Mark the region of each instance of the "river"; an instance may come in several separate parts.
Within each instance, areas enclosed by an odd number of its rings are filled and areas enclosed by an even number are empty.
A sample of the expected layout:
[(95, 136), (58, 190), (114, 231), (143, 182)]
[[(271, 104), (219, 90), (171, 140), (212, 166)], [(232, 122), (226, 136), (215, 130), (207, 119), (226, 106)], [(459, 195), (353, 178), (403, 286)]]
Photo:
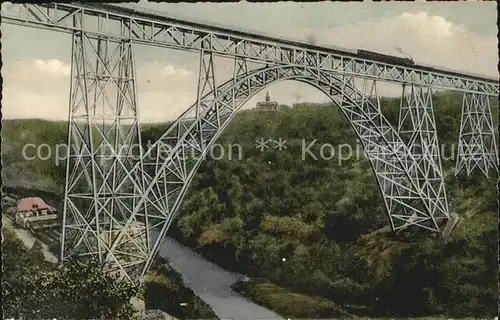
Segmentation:
[(230, 286), (241, 278), (240, 274), (227, 271), (208, 261), (192, 250), (169, 237), (166, 236), (160, 247), (160, 255), (165, 258), (170, 262), (171, 267), (181, 274), (187, 287), (191, 288), (198, 296), (211, 306), (216, 315), (221, 319), (239, 319), (244, 320), (249, 319), (282, 319), (279, 315), (265, 308), (254, 303), (240, 295), (231, 289)]

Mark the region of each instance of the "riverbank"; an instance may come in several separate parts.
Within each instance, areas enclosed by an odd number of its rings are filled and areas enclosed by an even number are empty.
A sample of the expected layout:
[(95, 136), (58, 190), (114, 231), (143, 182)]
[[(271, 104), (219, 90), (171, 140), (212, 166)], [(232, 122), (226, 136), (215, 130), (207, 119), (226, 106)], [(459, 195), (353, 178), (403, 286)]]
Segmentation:
[(171, 238), (167, 236), (164, 239), (160, 247), (159, 255), (169, 261), (169, 265), (181, 275), (186, 286), (193, 290), (193, 292), (209, 305), (220, 319), (246, 320), (263, 319), (283, 319), (279, 314), (270, 310), (265, 307), (251, 301), (233, 290), (230, 286), (245, 277), (243, 275), (225, 270), (213, 263), (205, 259), (194, 251)]
[(238, 282), (231, 286), (233, 290), (259, 304), (277, 312), (282, 316), (288, 318), (342, 318), (342, 319), (355, 317), (341, 307), (331, 301), (324, 298), (298, 293), (268, 282), (260, 280), (245, 282)]
[[(207, 305), (187, 287), (185, 287), (181, 279), (181, 275), (170, 268), (170, 273), (163, 275), (176, 283), (175, 289), (168, 296), (164, 296), (163, 300), (168, 301), (172, 301), (172, 297), (180, 298), (185, 301), (192, 301), (195, 303), (190, 303), (184, 310), (187, 316), (177, 312), (179, 306), (166, 304), (168, 307), (161, 309), (150, 308), (146, 310), (145, 306), (147, 306), (146, 302), (140, 297), (136, 297), (131, 300), (132, 304), (137, 311), (137, 315), (139, 319), (192, 319), (192, 315), (202, 314), (207, 315), (213, 314), (209, 306)], [(37, 233), (33, 233), (28, 230), (19, 227), (14, 224), (13, 219), (6, 214), (6, 209), (14, 204), (2, 207), (2, 227), (11, 229), (17, 238), (23, 243), (26, 248), (31, 249), (35, 243), (39, 242), (43, 254), (46, 261), (55, 265), (58, 263), (59, 247), (59, 243), (58, 239), (52, 239), (45, 236), (43, 232)], [(8, 188), (8, 192), (18, 198), (33, 196), (41, 196), (45, 199), (49, 199), (50, 203), (60, 207), (60, 203), (57, 201), (58, 197), (50, 192), (40, 190), (17, 188)], [(214, 319), (217, 317), (209, 317), (208, 318)], [(158, 309), (162, 312), (157, 312)]]
[[(354, 308), (354, 306), (343, 308), (328, 300), (320, 297), (307, 295), (289, 290), (263, 280), (256, 280), (249, 282), (237, 282), (231, 287), (236, 291), (253, 301), (274, 310), (284, 317), (289, 318), (329, 318), (346, 319), (351, 318), (357, 320), (450, 320), (450, 318), (445, 316), (410, 318), (384, 318), (360, 317), (352, 314), (344, 309)], [(477, 318), (463, 318), (463, 320), (477, 320)]]
[(218, 319), (212, 308), (199, 297), (189, 288), (185, 286), (182, 276), (178, 273), (169, 265), (167, 260), (159, 257), (152, 266), (145, 280), (144, 291), (145, 308), (148, 310), (161, 310), (179, 319)]

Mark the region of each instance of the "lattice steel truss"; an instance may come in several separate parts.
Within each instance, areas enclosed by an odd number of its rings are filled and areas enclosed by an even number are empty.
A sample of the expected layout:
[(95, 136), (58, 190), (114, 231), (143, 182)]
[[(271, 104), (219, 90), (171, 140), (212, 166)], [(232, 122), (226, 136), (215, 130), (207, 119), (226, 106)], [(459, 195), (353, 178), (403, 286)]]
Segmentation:
[(445, 188), (444, 178), (441, 164), (440, 147), (437, 134), (432, 97), (432, 89), (428, 87), (412, 86), (403, 86), (403, 92), (400, 109), (398, 128), (399, 135), (414, 157), (416, 162), (411, 164), (418, 168), (415, 178), (420, 186), (428, 196), (425, 200), (428, 212), (436, 229), (446, 220), (449, 218), (449, 211)]
[[(84, 33), (78, 32), (73, 35), (73, 45), (67, 165), (61, 248), (61, 261), (73, 255), (94, 259), (108, 266), (112, 272), (116, 272), (129, 279), (135, 279), (140, 273), (139, 265), (149, 257), (144, 211), (137, 208), (137, 204), (141, 197), (142, 183), (142, 170), (131, 171), (136, 165), (139, 170), (142, 166), (142, 153), (140, 147), (140, 136), (132, 45), (131, 41), (112, 42), (107, 39), (93, 39)], [(132, 208), (137, 209), (132, 215)]]
[[(214, 58), (212, 53), (201, 51), (200, 56), (200, 74), (198, 79), (197, 102), (183, 114), (169, 127), (167, 131), (144, 155), (144, 170), (147, 181), (144, 193), (144, 202), (148, 210), (149, 230), (151, 238), (151, 253), (150, 258), (144, 266), (143, 273), (147, 272), (166, 232), (180, 206), (196, 170), (205, 157), (206, 152), (214, 141), (214, 137), (219, 135), (221, 126), (228, 121), (228, 117), (234, 115), (237, 106), (241, 106), (247, 96), (240, 97), (241, 92), (236, 90), (246, 88), (248, 95), (250, 91), (250, 78), (244, 78), (248, 73), (247, 61), (235, 58), (233, 78), (222, 85), (216, 86), (214, 71)], [(220, 94), (225, 94), (226, 101), (221, 101)], [(138, 211), (143, 204), (139, 203)]]
[[(498, 96), (498, 80), (417, 65), (401, 65), (366, 59), (355, 52), (309, 45), (304, 43), (206, 25), (110, 5), (92, 4), (43, 3), (17, 5), (16, 10), (2, 14), (2, 22), (73, 33), (72, 67), (67, 165), (61, 250), (62, 261), (73, 254), (96, 259), (130, 280), (147, 272), (199, 166), (212, 145), (243, 104), (258, 92), (276, 81), (291, 79), (310, 84), (323, 92), (339, 106), (358, 136), (377, 179), (393, 230), (421, 228), (441, 233), (444, 223), (450, 218), (444, 185), (433, 111), (430, 87), (465, 92), (457, 172), (465, 168), (468, 174), (477, 167), (487, 174), (490, 169), (498, 167), (488, 96)], [(200, 70), (196, 103), (179, 117), (156, 143), (143, 154), (140, 148), (140, 132), (131, 41), (140, 44), (200, 53)], [(381, 112), (375, 81), (385, 81), (404, 85), (405, 91), (397, 130), (392, 127)], [(214, 59), (216, 55), (235, 59), (233, 79), (221, 84), (216, 83)], [(355, 87), (354, 78), (369, 79), (360, 91)], [(258, 68), (249, 67), (251, 63), (261, 63)]]
[[(168, 228), (180, 206), (181, 202), (196, 171), (210, 147), (228, 124), (245, 101), (270, 84), (280, 80), (293, 79), (307, 83), (319, 89), (330, 97), (341, 109), (352, 125), (363, 145), (367, 156), (374, 170), (387, 206), (391, 224), (395, 230), (411, 226), (425, 228), (437, 232), (441, 231), (442, 225), (436, 217), (436, 194), (440, 194), (440, 190), (434, 190), (434, 185), (421, 182), (426, 179), (424, 168), (436, 168), (431, 157), (415, 158), (381, 112), (379, 106), (375, 105), (353, 86), (352, 78), (340, 77), (320, 70), (294, 66), (274, 66), (266, 67), (249, 72), (245, 60), (237, 60), (235, 64), (235, 78), (215, 88), (215, 93), (208, 93), (198, 101), (210, 101), (206, 103), (197, 103), (187, 110), (145, 154), (144, 167), (147, 174), (147, 181), (143, 199), (147, 203), (150, 221), (154, 214), (156, 221), (149, 224), (151, 233), (155, 234), (149, 261), (144, 268), (146, 272)], [(202, 58), (201, 69), (207, 73), (200, 82), (200, 88), (214, 79), (209, 74), (213, 67), (213, 61), (210, 57)], [(395, 187), (404, 195), (395, 196)], [(206, 67), (205, 60), (212, 66)], [(448, 212), (444, 211), (442, 215), (446, 217)], [(140, 202), (137, 211), (143, 206)]]
[[(431, 86), (437, 88), (482, 93), (498, 97), (498, 80), (468, 75), (461, 73), (417, 66), (397, 65), (381, 61), (376, 61), (359, 57), (355, 52), (309, 45), (296, 41), (262, 35), (240, 30), (236, 30), (168, 17), (164, 12), (141, 11), (109, 4), (93, 3), (54, 3), (24, 4), (2, 14), (2, 22), (30, 26), (64, 32), (84, 31), (94, 36), (105, 36), (117, 40), (132, 40), (137, 43), (153, 46), (198, 52), (208, 50), (220, 56), (235, 57), (263, 63), (305, 66), (332, 71), (350, 76), (359, 76), (392, 82)], [(74, 21), (83, 20), (87, 22), (84, 26)], [(128, 32), (123, 32), (120, 26), (124, 26)]]
[(473, 171), (479, 169), (487, 178), (492, 170), (498, 172), (498, 151), (495, 140), (493, 124), (490, 103), (490, 99), (487, 95), (472, 93), (464, 93), (458, 151), (455, 173), (457, 175), (465, 170), (466, 175), (470, 176)]

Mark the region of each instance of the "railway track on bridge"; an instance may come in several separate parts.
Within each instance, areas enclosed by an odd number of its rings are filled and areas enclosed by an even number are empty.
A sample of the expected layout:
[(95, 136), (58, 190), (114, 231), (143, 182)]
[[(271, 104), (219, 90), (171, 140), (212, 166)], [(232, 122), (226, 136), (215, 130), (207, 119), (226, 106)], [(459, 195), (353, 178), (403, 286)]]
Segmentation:
[[(444, 180), (432, 100), (433, 90), (455, 90), (464, 94), (456, 173), (480, 170), (487, 176), (491, 170), (498, 170), (498, 159), (489, 99), (499, 96), (499, 85), (496, 79), (429, 66), (377, 54), (316, 45), (176, 18), (166, 14), (109, 4), (87, 3), (44, 3), (19, 5), (2, 11), (2, 22), (72, 34), (72, 65), (68, 144), (74, 146), (68, 149), (62, 241), (65, 257), (74, 251), (93, 256), (131, 280), (146, 273), (173, 219), (204, 156), (244, 103), (267, 86), (281, 80), (296, 80), (310, 85), (322, 92), (340, 108), (361, 142), (376, 178), (392, 229), (396, 232), (409, 228), (448, 235), (453, 226)], [(200, 61), (196, 102), (179, 117), (150, 149), (122, 157), (120, 147), (140, 140), (140, 131), (134, 57), (135, 44), (199, 53)], [(400, 84), (403, 93), (398, 126), (392, 126), (382, 112), (376, 86), (379, 81)], [(231, 58), (234, 62), (234, 76), (221, 83), (215, 80), (214, 72), (219, 58)], [(116, 148), (113, 158), (104, 160), (97, 153), (103, 143)], [(128, 135), (116, 135), (104, 129), (108, 128), (128, 126)], [(359, 89), (354, 79), (363, 79), (366, 85)], [(161, 229), (158, 239), (151, 239), (151, 233)], [(52, 239), (56, 234), (46, 234)], [(99, 143), (93, 142), (97, 135)]]
[(292, 64), (333, 71), (339, 73), (390, 82), (431, 86), (436, 88), (480, 93), (498, 97), (498, 79), (424, 65), (410, 65), (390, 63), (381, 59), (367, 58), (356, 51), (310, 44), (295, 40), (272, 37), (260, 34), (192, 21), (178, 19), (167, 14), (149, 10), (135, 9), (112, 4), (86, 3), (45, 3), (43, 4), (24, 4), (11, 13), (2, 13), (2, 19), (4, 23), (14, 24), (70, 33), (81, 31), (92, 37), (103, 37), (117, 41), (130, 40), (145, 45), (192, 51), (208, 51), (221, 56), (243, 58), (260, 63)]

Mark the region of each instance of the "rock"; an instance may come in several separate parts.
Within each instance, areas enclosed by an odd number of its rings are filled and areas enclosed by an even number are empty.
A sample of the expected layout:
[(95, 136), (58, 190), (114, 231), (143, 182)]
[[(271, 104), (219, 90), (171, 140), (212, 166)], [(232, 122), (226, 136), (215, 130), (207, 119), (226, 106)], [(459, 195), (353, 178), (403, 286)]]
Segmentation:
[(460, 219), (457, 213), (453, 212), (451, 214), (450, 212), (450, 217), (445, 227), (442, 232), (442, 237), (444, 241), (444, 243), (447, 243), (451, 238), (451, 234), (453, 230), (454, 230)]

